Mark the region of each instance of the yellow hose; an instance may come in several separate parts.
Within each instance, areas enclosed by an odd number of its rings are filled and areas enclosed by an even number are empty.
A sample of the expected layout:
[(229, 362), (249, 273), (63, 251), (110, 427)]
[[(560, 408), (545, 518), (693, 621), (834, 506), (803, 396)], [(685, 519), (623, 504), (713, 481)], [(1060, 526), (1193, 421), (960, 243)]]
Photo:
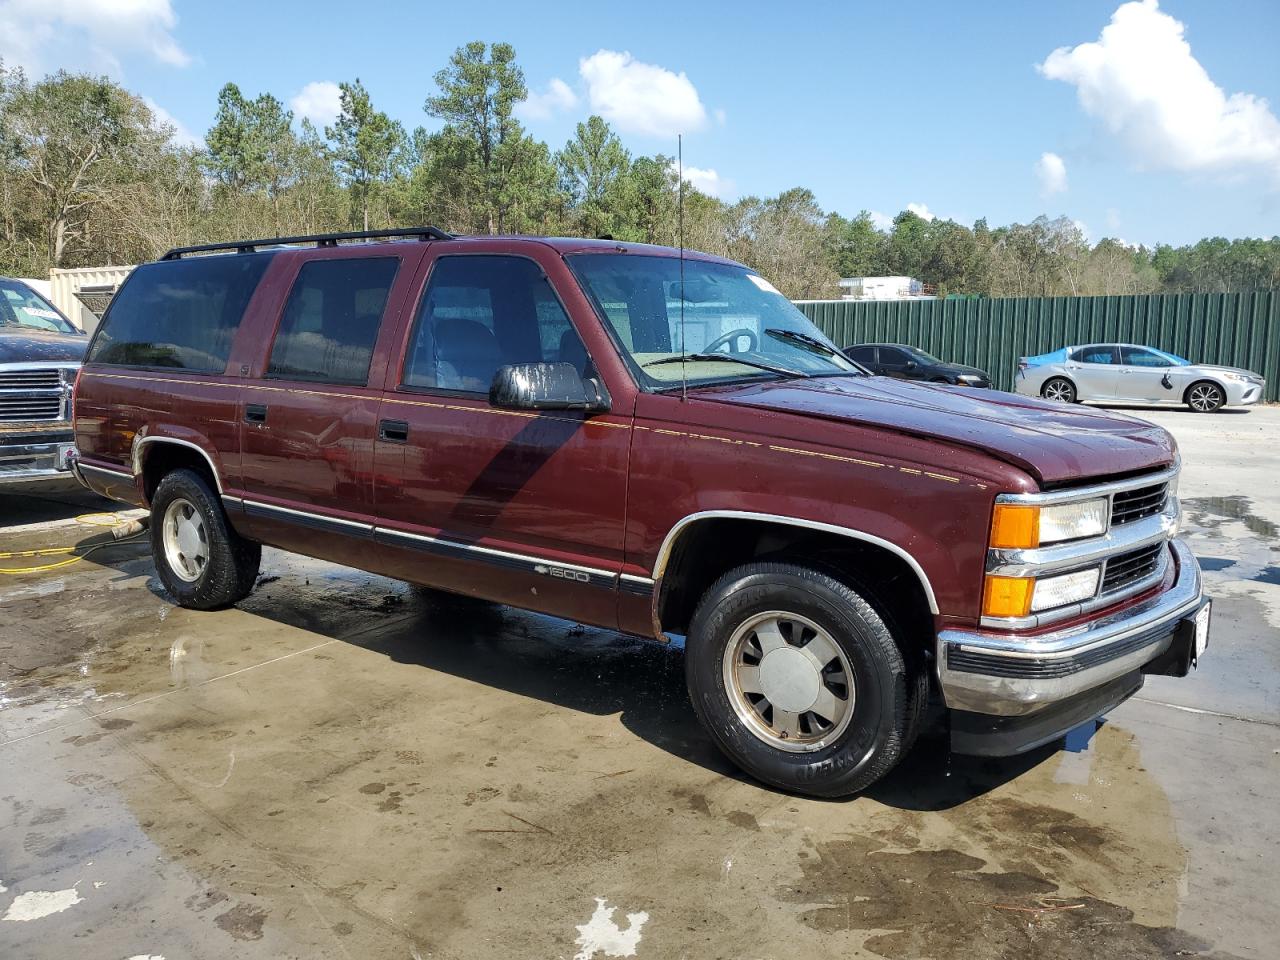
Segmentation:
[[(0, 552), (0, 560), (61, 556), (65, 558), (55, 562), (26, 567), (10, 568), (0, 568), (0, 575), (19, 575), (41, 573), (72, 565), (82, 560), (96, 550), (106, 547), (130, 542), (139, 539), (145, 535), (145, 530), (137, 534), (108, 543), (95, 544), (85, 549), (83, 553), (76, 553), (77, 547), (61, 547), (19, 551)], [(132, 518), (124, 517), (117, 513), (84, 514), (75, 518), (76, 522), (89, 526), (104, 527), (115, 527), (131, 522)]]

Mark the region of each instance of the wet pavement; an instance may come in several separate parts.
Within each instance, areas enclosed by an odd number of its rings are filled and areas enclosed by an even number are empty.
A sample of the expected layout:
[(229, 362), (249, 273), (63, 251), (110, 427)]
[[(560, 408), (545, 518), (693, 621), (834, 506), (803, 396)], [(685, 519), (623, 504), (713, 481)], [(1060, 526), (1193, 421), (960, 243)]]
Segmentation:
[[(156, 580), (145, 542), (114, 543), (84, 501), (38, 516), (0, 501), (0, 551), (109, 543), (85, 559), (28, 575), (0, 575), (0, 958), (514, 957), (769, 958), (860, 956), (892, 958), (1273, 957), (1280, 892), (1280, 484), (1280, 407), (1240, 415), (1143, 414), (1173, 430), (1183, 449), (1187, 532), (1216, 600), (1211, 651), (1189, 680), (1155, 679), (1097, 729), (1078, 730), (1066, 743), (1010, 762), (950, 759), (935, 735), (870, 794), (844, 803), (795, 799), (737, 775), (700, 731), (684, 693), (682, 651), (505, 608), (435, 600), (396, 582), (268, 549), (258, 590), (237, 609), (209, 614), (174, 608)], [(0, 559), (0, 568), (62, 563), (69, 555)]]

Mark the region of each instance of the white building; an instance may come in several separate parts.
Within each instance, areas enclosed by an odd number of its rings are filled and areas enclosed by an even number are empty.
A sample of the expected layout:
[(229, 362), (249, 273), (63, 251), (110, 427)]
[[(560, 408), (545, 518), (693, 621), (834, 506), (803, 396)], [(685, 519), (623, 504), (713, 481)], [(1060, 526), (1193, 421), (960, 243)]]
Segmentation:
[(87, 333), (93, 333), (112, 296), (132, 270), (133, 266), (106, 266), (68, 269), (51, 269), (50, 274), (50, 300), (74, 323)]
[(933, 299), (933, 291), (930, 286), (908, 276), (881, 276), (879, 277), (856, 277), (839, 279), (838, 284), (842, 291), (841, 300), (888, 300), (915, 299)]

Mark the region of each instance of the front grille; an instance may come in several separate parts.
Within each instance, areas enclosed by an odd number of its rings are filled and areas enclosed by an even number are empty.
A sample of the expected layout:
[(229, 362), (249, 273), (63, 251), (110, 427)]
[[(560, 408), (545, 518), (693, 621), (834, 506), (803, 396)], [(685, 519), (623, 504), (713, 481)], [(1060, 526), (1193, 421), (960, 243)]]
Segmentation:
[(1145, 579), (1157, 570), (1165, 543), (1162, 542), (1115, 556), (1108, 560), (1102, 582), (1101, 593), (1106, 594), (1117, 591)]
[(1114, 495), (1111, 516), (1111, 526), (1115, 526), (1136, 521), (1159, 514), (1163, 509), (1166, 502), (1168, 483), (1159, 484), (1123, 491)]
[(25, 422), (56, 421), (60, 419), (62, 412), (62, 398), (60, 394), (47, 396), (11, 396), (0, 395), (0, 422)]
[(0, 391), (15, 390), (32, 390), (61, 389), (61, 381), (58, 368), (42, 368), (0, 372)]

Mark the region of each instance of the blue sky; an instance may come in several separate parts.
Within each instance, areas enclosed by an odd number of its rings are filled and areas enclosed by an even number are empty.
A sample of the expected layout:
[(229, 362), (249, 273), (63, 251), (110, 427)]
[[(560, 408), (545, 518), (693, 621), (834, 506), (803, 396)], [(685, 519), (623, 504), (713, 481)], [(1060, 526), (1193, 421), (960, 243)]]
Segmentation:
[(106, 72), (152, 101), (195, 137), (210, 126), (218, 88), (231, 79), (250, 95), (266, 90), (288, 102), (309, 85), (361, 77), (379, 106), (410, 127), (435, 124), (421, 112), (434, 75), (456, 46), (473, 39), (512, 42), (536, 102), (523, 112), (528, 130), (558, 148), (594, 106), (608, 110), (633, 153), (674, 153), (676, 127), (685, 128), (685, 164), (700, 182), (728, 199), (807, 185), (825, 208), (851, 215), (864, 208), (890, 216), (910, 204), (969, 224), (984, 215), (993, 225), (1062, 213), (1081, 222), (1091, 239), (1114, 235), (1130, 242), (1191, 242), (1203, 236), (1270, 236), (1280, 233), (1280, 114), (1280, 5), (1272, 0), (1141, 0), (1120, 10), (1118, 0), (1053, 4), (1016, 2), (864, 4), (516, 3), (185, 2), (181, 0), (0, 0), (0, 55), (37, 73), (59, 67)]

